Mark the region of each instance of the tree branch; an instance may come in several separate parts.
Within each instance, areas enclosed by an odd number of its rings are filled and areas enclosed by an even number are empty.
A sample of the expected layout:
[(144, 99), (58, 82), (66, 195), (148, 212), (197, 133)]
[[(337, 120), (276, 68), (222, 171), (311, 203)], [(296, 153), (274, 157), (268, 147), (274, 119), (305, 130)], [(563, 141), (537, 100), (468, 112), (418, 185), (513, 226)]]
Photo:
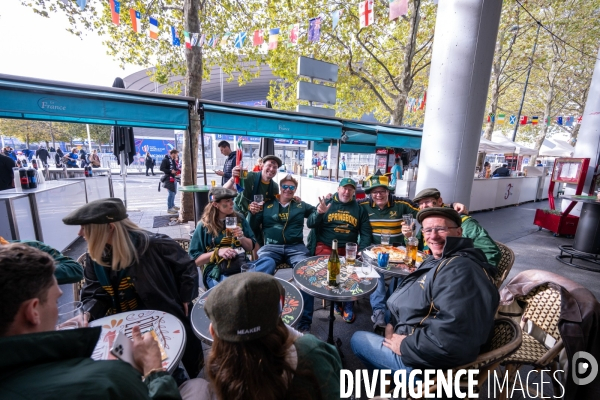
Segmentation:
[(402, 91), (397, 85), (395, 81), (393, 76), (389, 70), (378, 57), (375, 56), (365, 45), (361, 40), (359, 36), (362, 31), (364, 28), (358, 31), (356, 35), (356, 38), (358, 42), (371, 56), (375, 62), (377, 62), (385, 71), (389, 77), (393, 85), (398, 92), (402, 92)]

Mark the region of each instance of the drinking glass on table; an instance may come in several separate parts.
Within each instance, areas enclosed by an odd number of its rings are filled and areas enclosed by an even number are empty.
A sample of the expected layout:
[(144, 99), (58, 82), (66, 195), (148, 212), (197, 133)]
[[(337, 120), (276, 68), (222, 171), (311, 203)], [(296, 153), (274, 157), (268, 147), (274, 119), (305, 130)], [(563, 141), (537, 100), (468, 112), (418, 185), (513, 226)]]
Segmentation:
[(364, 261), (361, 264), (361, 271), (364, 276), (363, 280), (362, 281), (366, 280), (366, 277), (370, 274), (372, 270), (372, 266), (370, 262), (366, 260), (362, 260)]
[(258, 195), (254, 195), (254, 202), (258, 204), (260, 207), (260, 211), (264, 210), (263, 209), (264, 200), (264, 196), (261, 194), (256, 194)]
[(64, 330), (75, 329), (84, 327), (84, 319), (83, 304), (80, 302), (70, 302), (58, 307), (58, 317), (57, 321), (56, 330)]
[(355, 243), (346, 243), (345, 250), (346, 255), (345, 256), (346, 266), (348, 274), (350, 274), (354, 271), (354, 267), (356, 259), (357, 253), (357, 244)]
[(214, 187), (216, 186), (216, 181), (215, 180), (211, 180), (211, 186)]
[(381, 245), (389, 245), (390, 243), (390, 232), (387, 230), (382, 230), (381, 233)]
[(237, 226), (237, 217), (226, 217), (225, 223), (226, 225), (226, 237), (231, 238), (233, 237), (233, 231)]

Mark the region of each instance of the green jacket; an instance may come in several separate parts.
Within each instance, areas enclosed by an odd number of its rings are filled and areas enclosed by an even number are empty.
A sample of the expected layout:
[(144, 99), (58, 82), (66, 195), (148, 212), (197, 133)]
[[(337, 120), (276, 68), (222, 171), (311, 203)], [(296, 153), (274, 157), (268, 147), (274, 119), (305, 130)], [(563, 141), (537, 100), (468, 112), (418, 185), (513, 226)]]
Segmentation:
[(243, 191), (237, 195), (234, 201), (235, 212), (236, 211), (242, 214), (246, 217), (248, 214), (248, 205), (254, 201), (254, 195), (261, 194), (264, 196), (264, 202), (265, 202), (275, 199), (275, 197), (279, 192), (279, 185), (272, 180), (266, 185), (261, 182), (261, 172), (248, 172), (247, 178), (243, 180), (244, 187)]
[(303, 235), (304, 225), (304, 219), (309, 217), (315, 210), (315, 207), (302, 201), (298, 203), (293, 198), (288, 206), (284, 208), (276, 198), (263, 204), (263, 211), (253, 215), (249, 212), (250, 226), (254, 232), (261, 232), (264, 244), (274, 244), (279, 245), (288, 244), (297, 244), (304, 243)]
[(332, 244), (333, 239), (337, 239), (339, 248), (344, 247), (346, 243), (353, 242), (358, 244), (359, 251), (370, 245), (372, 232), (368, 214), (366, 210), (358, 204), (354, 198), (347, 203), (343, 203), (339, 201), (337, 192), (331, 198), (325, 202), (332, 205), (327, 212), (323, 214), (319, 214), (316, 208), (307, 220), (307, 226), (312, 229), (309, 238), (309, 243), (308, 247), (312, 254), (314, 254), (317, 242), (321, 242), (329, 246)]
[(92, 400), (127, 399), (181, 399), (176, 382), (166, 371), (152, 373), (143, 383), (141, 374), (129, 364), (119, 360), (103, 361), (95, 361), (90, 358), (101, 333), (101, 327), (59, 331), (52, 331), (4, 337), (0, 337), (0, 398), (5, 399), (87, 399)]
[(381, 244), (381, 234), (383, 230), (387, 230), (390, 235), (390, 244), (399, 244), (404, 243), (404, 238), (402, 234), (401, 224), (403, 214), (412, 214), (415, 218), (419, 210), (410, 200), (393, 196), (390, 197), (386, 206), (381, 211), (370, 197), (368, 197), (360, 202), (360, 206), (364, 208), (368, 214), (372, 230), (371, 244)]
[(56, 268), (55, 271), (55, 276), (59, 285), (80, 282), (83, 278), (83, 267), (73, 259), (64, 255), (60, 252), (47, 244), (33, 240), (27, 240), (21, 241), (15, 240), (10, 243), (22, 243), (40, 250), (50, 255), (55, 261)]
[[(192, 237), (188, 251), (193, 260), (195, 260), (201, 255), (215, 250), (215, 248), (220, 247), (220, 243), (226, 235), (226, 229), (222, 230), (219, 235), (215, 237), (210, 234), (202, 222), (199, 222), (197, 227)], [(209, 263), (205, 265), (203, 272), (203, 282), (206, 288), (207, 286), (206, 278), (209, 276), (216, 280), (219, 280), (221, 276), (219, 267), (214, 263)], [(257, 242), (247, 220), (238, 213), (238, 225), (241, 225), (244, 235), (255, 243)]]
[[(461, 216), (462, 222), (462, 237), (469, 238), (473, 240), (474, 247), (483, 251), (489, 263), (496, 268), (501, 258), (501, 252), (500, 250), (488, 233), (475, 219), (470, 216), (463, 215)], [(419, 241), (419, 250), (423, 250), (428, 251), (428, 247), (424, 241), (422, 231), (419, 231), (416, 236)]]

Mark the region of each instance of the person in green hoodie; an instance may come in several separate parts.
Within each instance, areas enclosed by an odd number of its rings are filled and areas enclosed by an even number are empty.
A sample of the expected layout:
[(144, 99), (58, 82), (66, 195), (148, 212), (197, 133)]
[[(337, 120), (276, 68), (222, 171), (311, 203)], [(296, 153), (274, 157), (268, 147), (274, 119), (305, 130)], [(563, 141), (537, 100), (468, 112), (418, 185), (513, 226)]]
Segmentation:
[[(265, 245), (259, 249), (258, 254), (259, 259), (268, 258), (275, 260), (276, 264), (286, 263), (293, 266), (310, 256), (310, 252), (304, 243), (304, 219), (310, 216), (315, 211), (315, 207), (302, 201), (298, 201), (295, 195), (298, 185), (297, 181), (292, 175), (288, 175), (280, 181), (281, 194), (275, 199), (265, 202), (262, 207), (254, 202), (249, 205), (250, 215), (250, 225), (253, 231), (261, 233)], [(303, 316), (305, 321), (311, 320), (314, 307), (314, 297), (302, 292), (304, 300)], [(309, 332), (310, 324), (298, 324), (298, 330), (302, 332)]]
[[(475, 219), (468, 215), (461, 215), (462, 225), (462, 237), (469, 238), (473, 240), (474, 247), (482, 250), (488, 261), (492, 266), (496, 267), (501, 258), (501, 251), (487, 232)], [(433, 207), (445, 207), (444, 202), (438, 189), (430, 188), (421, 190), (412, 201), (419, 205), (420, 210)], [(424, 240), (422, 232), (416, 234), (419, 241), (419, 249), (428, 250), (427, 244)], [(412, 229), (403, 226), (402, 232), (407, 239), (413, 235)]]
[[(329, 255), (331, 251), (331, 244), (334, 238), (338, 240), (338, 252), (340, 256), (344, 256), (346, 243), (357, 243), (359, 252), (371, 244), (372, 231), (367, 211), (359, 205), (355, 198), (356, 182), (350, 178), (345, 178), (340, 181), (337, 193), (330, 199), (321, 199), (317, 208), (308, 219), (307, 226), (312, 229), (309, 238), (309, 248), (314, 255)], [(342, 309), (337, 303), (334, 310), (343, 316), (344, 321), (351, 323), (355, 320), (352, 302), (345, 302)], [(300, 323), (308, 322), (301, 319)]]

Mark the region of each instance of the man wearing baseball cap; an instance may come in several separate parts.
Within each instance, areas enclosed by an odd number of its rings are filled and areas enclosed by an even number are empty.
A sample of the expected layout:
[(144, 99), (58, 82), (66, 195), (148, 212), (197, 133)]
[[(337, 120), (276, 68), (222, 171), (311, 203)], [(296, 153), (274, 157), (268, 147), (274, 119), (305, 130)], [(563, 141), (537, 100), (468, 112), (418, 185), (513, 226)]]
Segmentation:
[[(372, 244), (381, 244), (381, 233), (390, 235), (389, 243), (393, 245), (404, 244), (404, 240), (401, 227), (403, 215), (410, 214), (416, 217), (419, 208), (412, 204), (409, 200), (393, 196), (388, 176), (373, 175), (368, 177), (363, 182), (363, 188), (369, 197), (363, 200), (358, 204), (367, 212), (372, 230), (371, 240)], [(371, 306), (373, 310), (373, 314), (371, 318), (376, 327), (385, 328), (385, 308), (386, 290), (385, 277), (381, 274), (376, 290), (371, 294), (370, 299)]]
[(417, 215), (417, 219), (422, 226), (425, 239), (429, 244), (432, 255), (427, 258), (420, 267), (406, 277), (388, 300), (387, 304), (391, 317), (386, 329), (384, 338), (371, 332), (356, 332), (351, 339), (351, 346), (355, 354), (370, 368), (377, 369), (405, 370), (407, 375), (414, 369), (449, 369), (472, 362), (478, 355), (493, 331), (494, 316), (499, 303), (499, 293), (492, 280), (496, 269), (488, 264), (482, 250), (474, 248), (472, 239), (461, 237), (461, 217), (454, 209), (439, 207), (422, 209)]
[[(345, 178), (340, 181), (338, 189), (331, 199), (319, 198), (319, 206), (308, 219), (307, 226), (312, 229), (308, 239), (311, 254), (318, 255), (331, 255), (331, 244), (334, 239), (338, 239), (338, 252), (340, 256), (344, 256), (346, 243), (357, 243), (359, 252), (371, 244), (372, 231), (367, 211), (356, 202), (355, 197), (356, 182), (350, 178)], [(344, 303), (343, 320), (349, 323), (354, 323), (353, 302)], [(299, 324), (310, 324), (312, 320), (312, 309), (309, 317), (305, 314)], [(336, 312), (342, 314), (340, 307), (336, 305)]]
[[(495, 267), (500, 260), (501, 256), (500, 250), (488, 233), (477, 221), (470, 216), (466, 215), (461, 215), (462, 223), (462, 233), (463, 237), (472, 239), (475, 247), (482, 250), (485, 255), (489, 263)], [(438, 189), (434, 188), (427, 188), (419, 192), (412, 201), (418, 205), (420, 210), (432, 207), (446, 207)], [(423, 249), (427, 250), (428, 245), (424, 240), (422, 232), (416, 234), (419, 241), (419, 249)], [(403, 227), (402, 232), (406, 238), (412, 237), (413, 231), (407, 227)], [(457, 204), (453, 204), (455, 209)]]

